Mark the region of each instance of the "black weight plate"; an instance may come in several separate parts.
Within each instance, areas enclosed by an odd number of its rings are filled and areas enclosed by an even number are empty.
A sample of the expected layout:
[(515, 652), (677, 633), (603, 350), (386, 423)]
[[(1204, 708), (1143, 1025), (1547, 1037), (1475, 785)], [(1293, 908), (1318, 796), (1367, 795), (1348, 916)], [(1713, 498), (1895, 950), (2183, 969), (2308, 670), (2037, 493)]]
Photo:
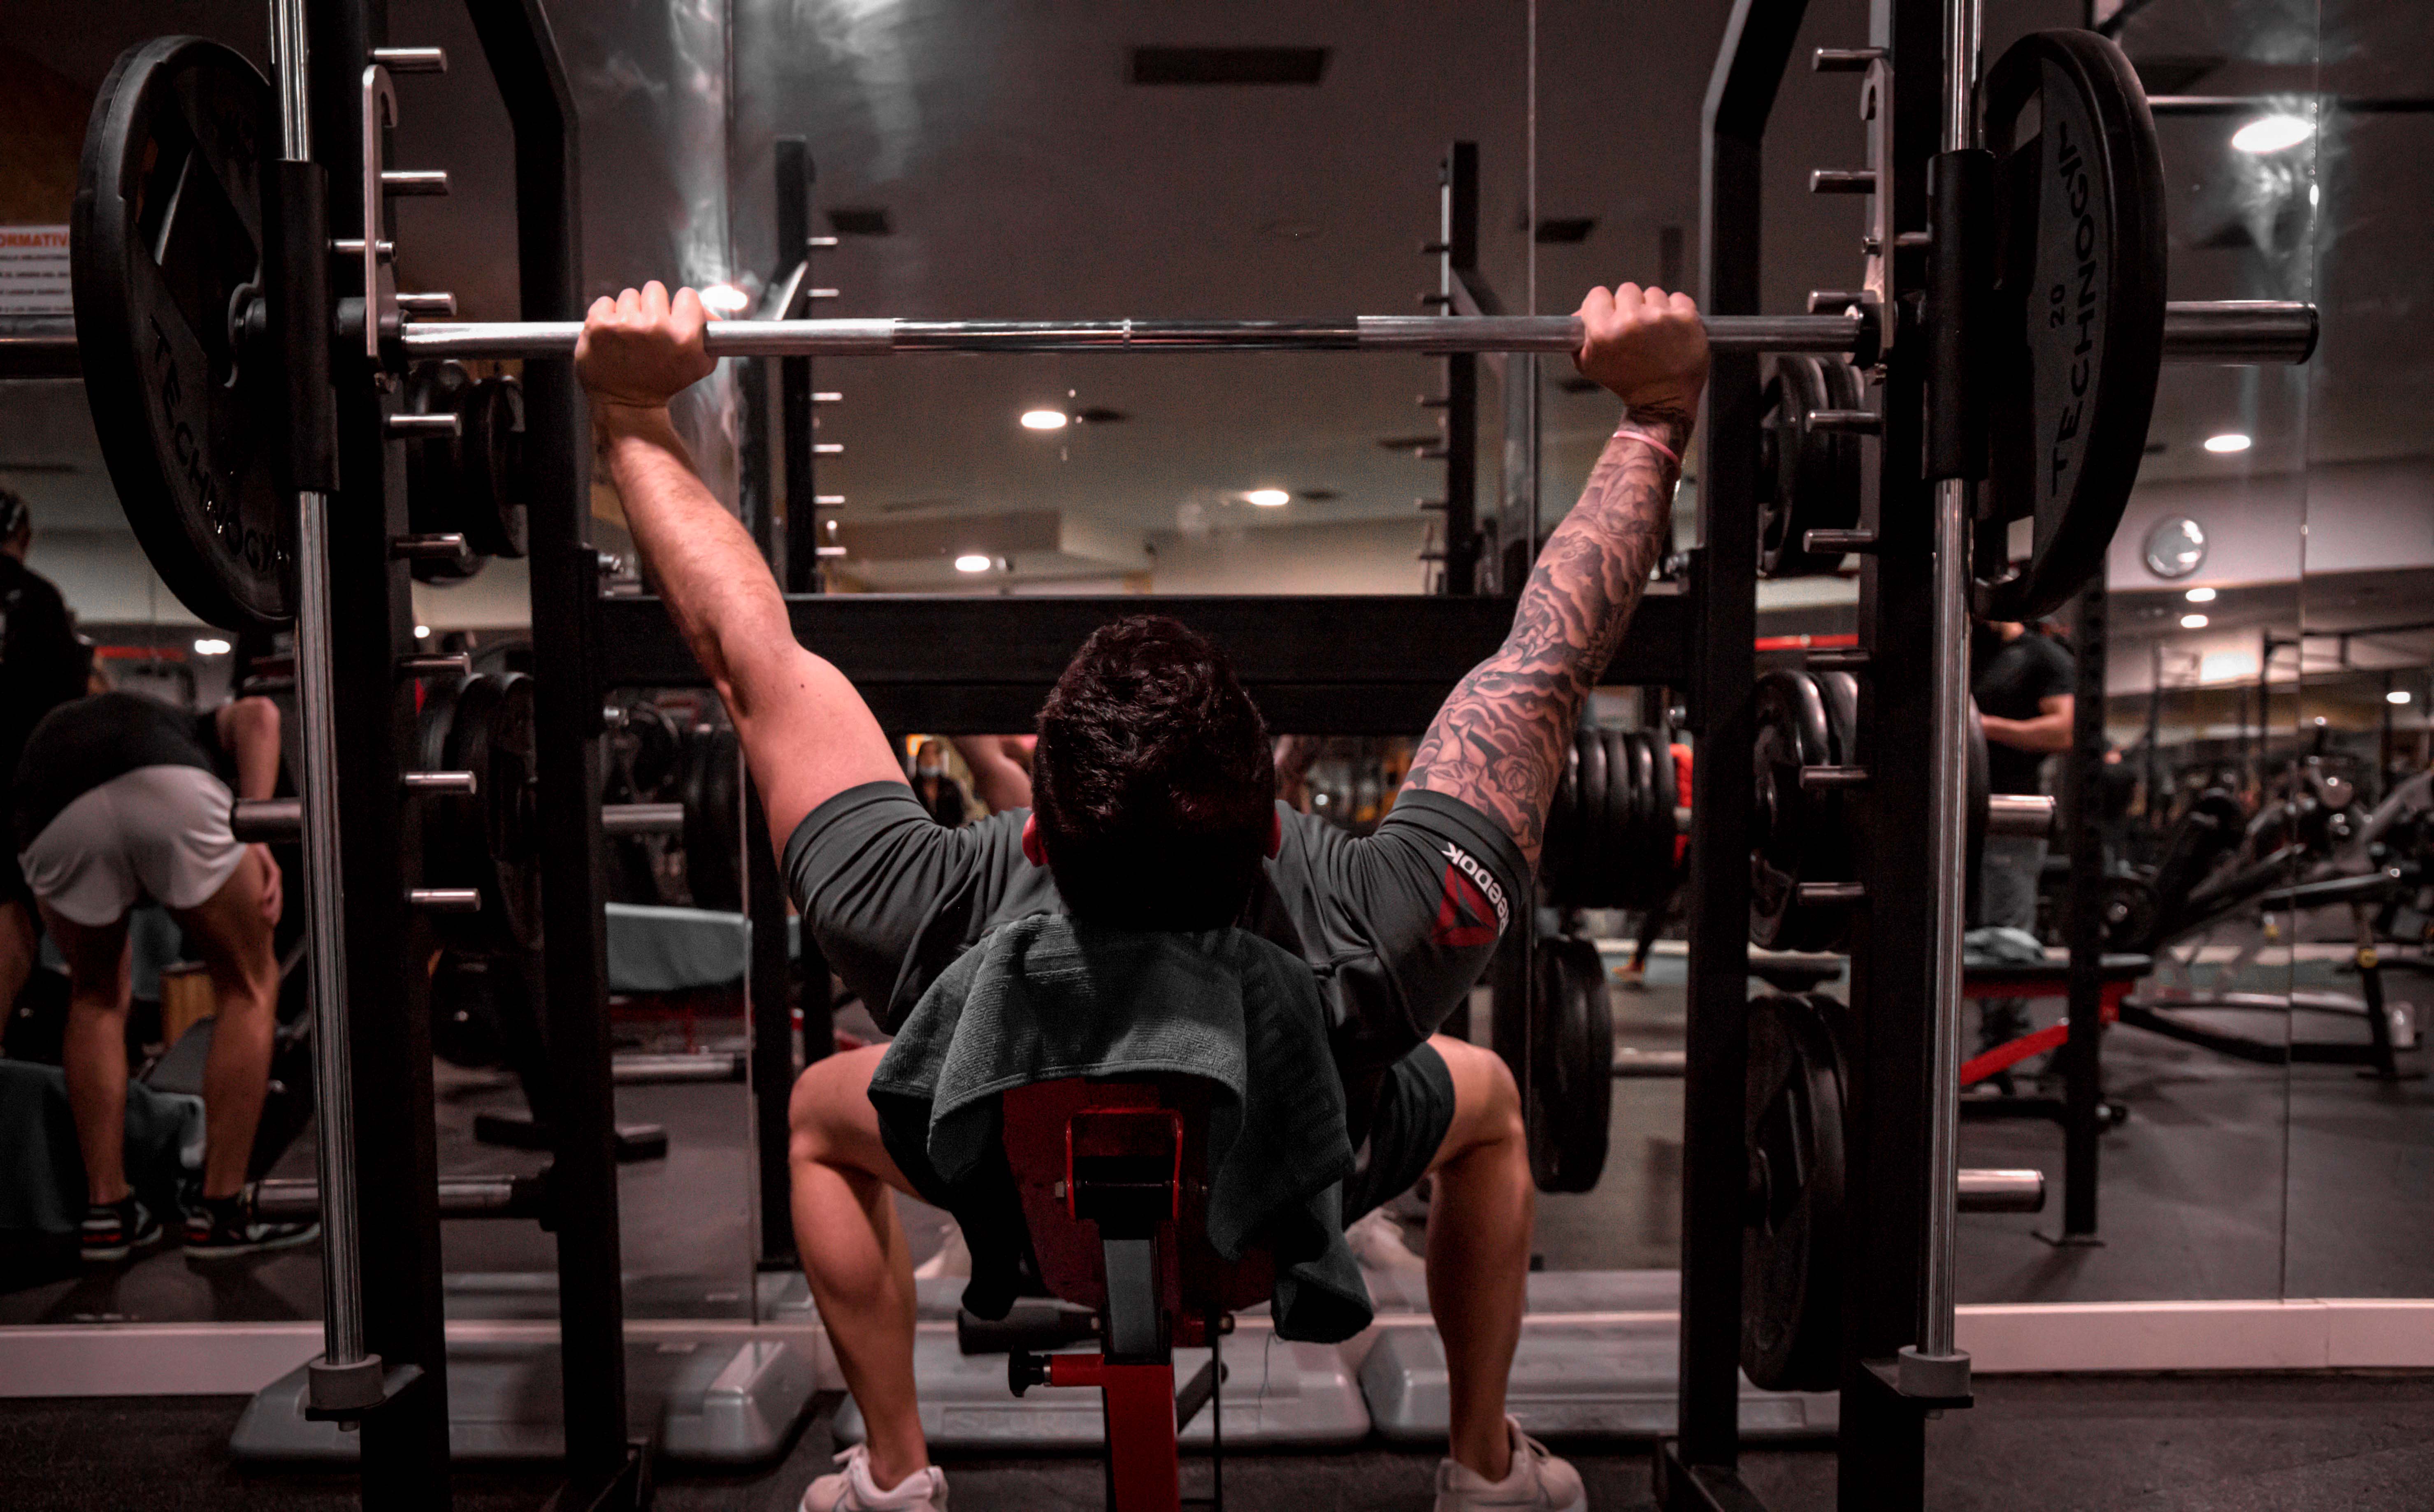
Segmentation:
[[(2025, 35), (1994, 65), (1984, 84), (1987, 144), (1997, 155), (1997, 283), (1990, 299), (1990, 473), (1978, 536), (1976, 610), (1988, 620), (2027, 621), (2053, 612), (2100, 569), (2138, 472), (2159, 378), (2166, 294), (2167, 234), (2161, 161), (2151, 114), (2135, 72), (2117, 44), (2090, 30), (2048, 30)], [(2008, 562), (2008, 524), (2032, 519), (2031, 557), (2014, 569)]]
[(519, 379), (503, 375), (480, 379), (460, 407), (465, 431), (461, 449), (466, 505), (464, 516), (469, 546), (484, 555), (521, 558), (526, 554), (529, 485), (524, 449), (524, 401)]
[(1822, 999), (1767, 994), (1749, 1003), (1744, 1130), (1748, 1165), (1743, 1220), (1741, 1366), (1756, 1385), (1769, 1390), (1833, 1390), (1838, 1381), (1845, 1158), (1842, 1059)]
[(2157, 947), (2162, 908), (2149, 881), (2142, 877), (2117, 875), (2105, 878), (2100, 905), (2106, 950), (2150, 954)]
[(1608, 764), (1601, 732), (1591, 726), (1577, 730), (1573, 743), (1579, 758), (1579, 797), (1580, 818), (1570, 903), (1579, 907), (1598, 907), (1606, 865), (1604, 820)]
[[(475, 552), (466, 501), (466, 443), (462, 433), (457, 436), (418, 436), (404, 442), (409, 529), (419, 535), (463, 533)], [(448, 361), (417, 364), (411, 370), (400, 397), (399, 412), (413, 415), (454, 414), (460, 416), (473, 391), (474, 382), (459, 363)], [(410, 569), (416, 580), (436, 585), (453, 584), (476, 575), (488, 563), (478, 554), (464, 558), (417, 558)]]
[(1585, 749), (1595, 751), (1596, 759), (1588, 764), (1602, 775), (1594, 788), (1584, 786), (1585, 854), (1581, 880), (1572, 901), (1582, 907), (1611, 908), (1615, 900), (1618, 869), (1624, 859), (1619, 816), (1627, 807), (1627, 763), (1619, 750), (1614, 732), (1593, 726), (1583, 731)]
[(475, 773), (476, 797), (451, 803), (457, 822), (450, 841), (453, 875), (431, 885), (477, 887), (483, 896), (479, 913), (434, 915), (441, 937), (469, 954), (536, 950), (540, 943), (540, 865), (533, 815), (537, 771), (531, 682), (521, 673), (474, 676), (462, 687), (449, 741), (448, 767)]
[(72, 213), (70, 263), (77, 348), (97, 439), (129, 524), (163, 584), (201, 621), (229, 629), (283, 626), (296, 613), (295, 511), (281, 484), (283, 391), (274, 365), (242, 355), (231, 328), (262, 279), (261, 164), (277, 154), (273, 94), (261, 75), (236, 51), (200, 38), (172, 37), (143, 43), (122, 55), (100, 90), (88, 127)]
[(685, 807), (684, 843), (687, 879), (695, 908), (734, 910), (742, 909), (742, 824), (737, 740), (732, 729), (697, 725), (689, 738), (682, 800)]
[(1818, 685), (1826, 713), (1833, 762), (1843, 765), (1861, 764), (1857, 739), (1858, 717), (1858, 688), (1855, 675), (1846, 671), (1829, 670), (1809, 674)]
[(1603, 963), (1591, 941), (1559, 935), (1537, 943), (1538, 998), (1528, 1039), (1526, 1129), (1533, 1179), (1542, 1191), (1577, 1193), (1592, 1190), (1601, 1177), (1607, 1153), (1613, 1093), (1613, 1029)]
[(630, 705), (624, 734), (630, 743), (627, 770), (636, 801), (650, 801), (661, 792), (679, 767), (682, 736), (672, 718), (656, 705), (645, 702)]
[(1622, 906), (1629, 892), (1634, 856), (1632, 832), (1637, 811), (1630, 752), (1624, 732), (1601, 728), (1600, 737), (1606, 757), (1607, 781), (1598, 889), (1598, 906), (1610, 908)]
[(1755, 693), (1755, 725), (1751, 939), (1764, 948), (1812, 951), (1832, 947), (1847, 921), (1847, 905), (1801, 904), (1796, 893), (1799, 883), (1848, 880), (1849, 839), (1840, 807), (1800, 787), (1801, 768), (1830, 763), (1832, 738), (1824, 698), (1815, 680), (1804, 672), (1779, 669), (1760, 677)]
[(487, 743), (491, 787), (487, 811), (490, 885), (500, 903), (498, 922), (505, 941), (516, 949), (537, 950), (541, 942), (540, 835), (538, 825), (538, 756), (534, 685), (528, 675), (510, 673), (504, 675), (499, 705), (491, 717)]
[(1776, 359), (1765, 397), (1767, 412), (1761, 425), (1772, 434), (1773, 489), (1762, 495), (1759, 572), (1763, 577), (1780, 578), (1830, 573), (1840, 566), (1842, 553), (1808, 553), (1802, 544), (1807, 530), (1847, 529), (1857, 524), (1860, 501), (1860, 454), (1853, 436), (1811, 428), (1808, 418), (1814, 411), (1847, 407), (1826, 375), (1829, 367), (1843, 365), (1812, 354), (1787, 354)]
[(1622, 741), (1629, 757), (1630, 808), (1628, 860), (1620, 870), (1624, 907), (1646, 909), (1670, 889), (1671, 857), (1656, 855), (1655, 829), (1655, 763), (1653, 741), (1645, 732), (1634, 731), (1623, 734)]
[[(471, 762), (487, 743), (485, 732), (502, 693), (499, 677), (481, 672), (454, 683), (443, 709), (427, 697), (421, 723), (424, 771), (471, 771), (476, 788), (472, 796), (428, 796), (417, 802), (421, 813), (425, 888), (473, 888), (485, 891), (484, 910), (491, 907), (486, 883), (489, 872), (488, 807), (491, 801), (491, 773)], [(488, 951), (493, 935), (478, 916), (449, 913), (432, 914), (435, 931), (454, 949), (473, 953)]]

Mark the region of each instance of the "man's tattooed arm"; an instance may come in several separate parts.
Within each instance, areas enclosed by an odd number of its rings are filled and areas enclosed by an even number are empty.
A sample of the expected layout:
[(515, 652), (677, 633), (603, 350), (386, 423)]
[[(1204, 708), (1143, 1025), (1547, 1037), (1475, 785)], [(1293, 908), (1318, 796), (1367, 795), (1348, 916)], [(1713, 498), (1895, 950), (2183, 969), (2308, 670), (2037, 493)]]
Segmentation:
[[(1655, 449), (1624, 433), (1609, 441), (1576, 506), (1552, 534), (1519, 600), (1512, 628), (1500, 649), (1464, 678), (1441, 708), (1415, 754), (1405, 787), (1450, 795), (1500, 821), (1534, 872), (1545, 821), (1584, 701), (1619, 646), (1654, 568), (1671, 539), (1671, 504), (1678, 468)], [(1629, 422), (1680, 454), (1691, 431), (1688, 411), (1635, 409)]]

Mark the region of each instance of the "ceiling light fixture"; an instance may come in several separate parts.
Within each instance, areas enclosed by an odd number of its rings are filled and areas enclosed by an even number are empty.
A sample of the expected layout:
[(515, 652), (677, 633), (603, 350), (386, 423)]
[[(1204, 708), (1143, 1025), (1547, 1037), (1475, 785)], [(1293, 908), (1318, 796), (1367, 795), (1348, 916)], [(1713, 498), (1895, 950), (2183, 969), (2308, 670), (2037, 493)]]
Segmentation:
[(2277, 113), (2260, 117), (2244, 125), (2231, 138), (2231, 144), (2236, 150), (2260, 155), (2282, 151), (2305, 142), (2314, 134), (2315, 127), (2307, 118), (2292, 114)]
[(1272, 508), (1283, 506), (1290, 501), (1291, 495), (1285, 490), (1274, 488), (1249, 490), (1244, 496), (1247, 501), (1256, 506)]
[(954, 560), (954, 567), (960, 573), (978, 573), (989, 570), (993, 560), (985, 553), (972, 552), (958, 555)]
[(2185, 595), (2186, 602), (2193, 603), (2202, 603), (2213, 602), (2218, 596), (2218, 590), (2212, 587), (2200, 586), (2189, 588)]
[(422, 624), (417, 624), (414, 629), (416, 639), (429, 638), (431, 632), (430, 627)]
[(750, 304), (750, 297), (746, 291), (732, 283), (723, 281), (700, 290), (699, 298), (706, 309), (722, 316), (732, 315), (745, 310)]
[(2412, 696), (2409, 690), (2396, 688), (2387, 691), (2385, 696), (2387, 703), (2397, 705), (2405, 705), (2411, 702)]
[(197, 638), (194, 644), (194, 650), (196, 654), (208, 656), (226, 654), (231, 650), (231, 643), (225, 639), (210, 637)]
[(1027, 429), (1043, 432), (1064, 429), (1069, 422), (1069, 416), (1060, 410), (1037, 409), (1025, 412), (1020, 416), (1020, 424)]
[(2228, 454), (2245, 451), (2253, 446), (2253, 439), (2249, 434), (2237, 433), (2226, 433), (2210, 436), (2203, 443), (2204, 450), (2216, 454)]
[(2191, 630), (2206, 628), (2210, 620), (2205, 614), (2192, 613), (2183, 615), (2179, 621), (2182, 628)]

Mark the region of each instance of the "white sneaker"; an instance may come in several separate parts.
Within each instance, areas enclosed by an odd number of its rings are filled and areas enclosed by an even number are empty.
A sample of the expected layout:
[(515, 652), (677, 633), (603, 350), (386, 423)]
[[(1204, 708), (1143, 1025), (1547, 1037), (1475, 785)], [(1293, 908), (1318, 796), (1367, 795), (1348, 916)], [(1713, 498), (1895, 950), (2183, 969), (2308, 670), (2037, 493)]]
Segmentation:
[(1435, 1512), (1470, 1512), (1474, 1509), (1524, 1508), (1546, 1512), (1586, 1512), (1586, 1501), (1581, 1475), (1567, 1462), (1551, 1454), (1543, 1445), (1526, 1436), (1515, 1419), (1505, 1419), (1511, 1444), (1511, 1466), (1503, 1481), (1492, 1482), (1449, 1458), (1440, 1461), (1436, 1481)]
[(1425, 1260), (1410, 1249), (1404, 1238), (1402, 1228), (1383, 1208), (1365, 1215), (1345, 1230), (1346, 1241), (1361, 1266), (1376, 1270), (1424, 1269)]
[(866, 1445), (858, 1444), (833, 1457), (843, 1470), (815, 1478), (808, 1487), (800, 1502), (801, 1512), (945, 1512), (948, 1503), (944, 1472), (934, 1465), (908, 1476), (894, 1487), (881, 1490), (871, 1477)]

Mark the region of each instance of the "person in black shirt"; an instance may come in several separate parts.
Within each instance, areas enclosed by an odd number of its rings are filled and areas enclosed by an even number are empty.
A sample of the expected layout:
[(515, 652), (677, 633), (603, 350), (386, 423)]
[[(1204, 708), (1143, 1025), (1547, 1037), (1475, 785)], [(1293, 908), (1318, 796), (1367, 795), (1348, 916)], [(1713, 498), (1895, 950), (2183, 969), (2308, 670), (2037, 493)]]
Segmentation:
[(209, 972), (217, 1008), (204, 1079), (206, 1149), (199, 1204), (184, 1217), (184, 1248), (191, 1258), (214, 1258), (304, 1242), (317, 1235), (318, 1224), (260, 1222), (250, 1213), (245, 1182), (268, 1076), (280, 978), (271, 938), (283, 906), (280, 873), (266, 845), (239, 843), (231, 833), (231, 790), (217, 773), (223, 753), (231, 760), (239, 795), (266, 799), (276, 785), (281, 748), (277, 709), (266, 698), (234, 699), (202, 722), (144, 695), (111, 692), (67, 702), (47, 715), (27, 738), (10, 790), (16, 848), (27, 883), (68, 965), (72, 994), (61, 1059), (91, 1201), (78, 1239), (88, 1263), (111, 1263), (161, 1242), (163, 1228), (130, 1189), (124, 1167), (128, 911), (146, 896), (166, 908)]
[[(91, 650), (77, 634), (73, 616), (55, 586), (24, 565), (32, 536), (30, 507), (21, 495), (0, 486), (0, 773), (13, 773), (29, 732), (52, 708), (85, 694), (92, 666)], [(0, 1026), (32, 971), (39, 941), (34, 904), (12, 849), (0, 865)]]
[[(2074, 670), (2071, 656), (2054, 641), (2018, 622), (1989, 622), (1973, 640), (1973, 692), (1987, 744), (1989, 790), (1996, 794), (2039, 793), (2045, 756), (2070, 749), (2074, 716)], [(2039, 879), (2049, 845), (2046, 837), (1989, 836), (1983, 841), (1980, 873), (1980, 926), (2009, 926), (2035, 932)], [(2028, 1031), (2027, 1004), (2020, 999), (1989, 999), (1981, 1006), (1980, 1048), (1994, 1048)]]

